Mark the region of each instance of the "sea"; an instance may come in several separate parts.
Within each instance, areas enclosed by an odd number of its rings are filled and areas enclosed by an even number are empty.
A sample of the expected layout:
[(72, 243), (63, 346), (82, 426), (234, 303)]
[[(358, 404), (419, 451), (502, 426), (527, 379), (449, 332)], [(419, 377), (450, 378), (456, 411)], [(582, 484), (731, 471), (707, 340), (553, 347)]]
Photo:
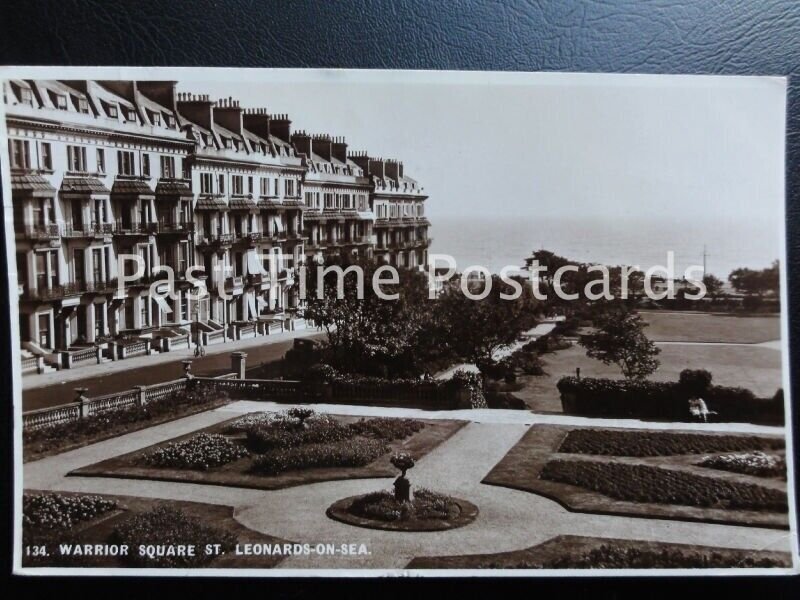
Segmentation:
[(708, 218), (574, 217), (545, 217), (495, 216), (477, 217), (432, 215), (429, 235), (433, 238), (429, 254), (449, 254), (455, 258), (458, 270), (474, 265), (482, 265), (497, 274), (504, 266), (521, 266), (536, 249), (545, 249), (567, 258), (581, 262), (611, 265), (637, 265), (645, 270), (656, 265), (667, 266), (667, 251), (674, 251), (675, 277), (682, 277), (687, 267), (694, 265), (703, 266), (705, 257), (706, 271), (725, 281), (732, 270), (742, 267), (757, 269), (769, 267), (775, 259), (782, 259), (784, 224), (778, 217), (733, 218), (723, 215)]

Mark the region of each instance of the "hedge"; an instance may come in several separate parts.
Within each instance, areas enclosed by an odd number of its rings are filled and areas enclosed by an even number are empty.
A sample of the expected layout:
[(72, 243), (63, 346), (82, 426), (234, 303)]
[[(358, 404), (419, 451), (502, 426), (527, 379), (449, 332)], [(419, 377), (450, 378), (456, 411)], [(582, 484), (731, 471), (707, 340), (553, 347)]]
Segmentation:
[[(616, 418), (662, 419), (684, 421), (692, 420), (688, 404), (689, 399), (696, 396), (688, 386), (681, 382), (658, 382), (646, 380), (624, 380), (597, 378), (580, 378), (569, 376), (560, 379), (557, 386), (560, 393), (564, 412), (577, 415)], [(779, 390), (772, 398), (758, 398), (749, 389), (709, 385), (699, 396), (703, 398), (709, 410), (718, 413), (711, 418), (718, 421), (750, 422), (768, 424), (784, 424), (783, 391)]]

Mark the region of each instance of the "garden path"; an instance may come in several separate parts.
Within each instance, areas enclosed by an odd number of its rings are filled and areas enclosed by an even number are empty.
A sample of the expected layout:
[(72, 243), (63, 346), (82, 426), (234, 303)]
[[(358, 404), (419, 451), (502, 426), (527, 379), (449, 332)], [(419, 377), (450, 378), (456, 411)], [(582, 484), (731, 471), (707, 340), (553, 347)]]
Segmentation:
[(534, 422), (667, 429), (733, 431), (782, 434), (782, 428), (737, 424), (679, 424), (590, 419), (499, 410), (447, 411), (438, 412), (354, 406), (317, 405), (314, 409), (329, 413), (459, 419), (471, 421), (468, 425), (423, 458), (409, 474), (413, 485), (431, 488), (470, 500), (481, 509), (477, 521), (460, 529), (444, 532), (406, 533), (357, 528), (328, 519), (324, 513), (329, 505), (340, 498), (391, 487), (392, 478), (324, 482), (280, 490), (266, 491), (182, 483), (65, 476), (71, 470), (214, 424), (244, 412), (287, 408), (273, 403), (237, 402), (227, 406), (24, 465), (24, 488), (98, 493), (112, 493), (230, 505), (235, 507), (237, 521), (256, 530), (301, 543), (365, 544), (370, 554), (353, 556), (309, 554), (289, 557), (280, 566), (284, 568), (346, 568), (401, 569), (415, 556), (500, 552), (528, 547), (562, 534), (641, 539), (728, 547), (789, 551), (791, 533), (779, 530), (674, 521), (571, 513), (553, 501), (528, 493), (479, 483)]

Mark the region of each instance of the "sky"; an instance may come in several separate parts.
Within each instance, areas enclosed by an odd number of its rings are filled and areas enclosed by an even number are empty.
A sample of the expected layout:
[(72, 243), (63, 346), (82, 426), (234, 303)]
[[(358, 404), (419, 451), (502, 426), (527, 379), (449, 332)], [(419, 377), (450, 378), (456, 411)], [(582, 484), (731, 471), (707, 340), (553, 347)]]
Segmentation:
[(288, 113), (295, 129), (344, 136), (352, 149), (403, 160), (406, 173), (418, 180), (431, 198), (425, 209), (430, 217), (451, 215), (485, 217), (503, 211), (510, 215), (555, 217), (564, 215), (666, 218), (678, 216), (711, 218), (723, 212), (728, 219), (773, 218), (782, 216), (784, 197), (785, 82), (778, 78), (683, 76), (440, 73), (426, 72), (265, 71), (229, 70), (221, 80), (209, 81), (193, 71), (193, 79), (179, 79), (178, 90), (238, 98), (243, 107), (265, 107), (274, 113)]

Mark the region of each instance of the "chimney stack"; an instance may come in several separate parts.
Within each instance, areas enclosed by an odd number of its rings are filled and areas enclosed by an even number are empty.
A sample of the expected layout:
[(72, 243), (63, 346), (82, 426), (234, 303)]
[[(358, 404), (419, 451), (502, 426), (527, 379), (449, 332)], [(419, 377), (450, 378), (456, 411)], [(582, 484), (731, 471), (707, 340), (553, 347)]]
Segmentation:
[(300, 130), (291, 134), (291, 142), (295, 148), (298, 154), (304, 154), (307, 158), (311, 158), (312, 144), (312, 137), (304, 131)]
[(176, 108), (176, 82), (172, 81), (136, 81), (136, 89), (145, 96), (164, 107), (174, 111)]
[(403, 162), (393, 159), (387, 159), (385, 162), (385, 173), (387, 177), (394, 179), (399, 182), (399, 181), (403, 176)]
[(242, 135), (243, 123), (242, 115), (243, 111), (239, 105), (239, 101), (231, 97), (218, 101), (213, 109), (213, 118), (216, 123), (229, 130), (239, 135)]
[(347, 163), (347, 144), (344, 137), (334, 137), (332, 142), (331, 153), (332, 151), (332, 156), (343, 163)]
[(177, 94), (177, 108), (178, 112), (191, 121), (206, 129), (212, 129), (213, 120), (212, 115), (212, 110), (215, 104), (207, 94), (195, 94), (183, 92)]
[(265, 140), (269, 140), (270, 133), (270, 116), (266, 108), (253, 108), (251, 109), (246, 109), (243, 114), (243, 124), (244, 128), (254, 133)]
[(326, 134), (317, 134), (312, 137), (312, 148), (313, 152), (325, 160), (330, 162), (332, 153), (332, 141), (330, 136)]
[(287, 114), (269, 114), (269, 122), (270, 133), (288, 144), (292, 141), (291, 128), (291, 121), (289, 119)]

